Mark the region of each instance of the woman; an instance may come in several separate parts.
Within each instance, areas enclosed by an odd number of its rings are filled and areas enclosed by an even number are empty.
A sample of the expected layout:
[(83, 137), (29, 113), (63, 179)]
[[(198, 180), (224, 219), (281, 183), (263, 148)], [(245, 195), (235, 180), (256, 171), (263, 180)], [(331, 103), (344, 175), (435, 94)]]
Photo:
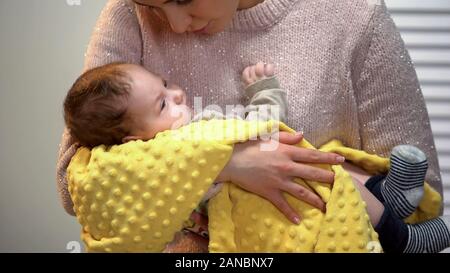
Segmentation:
[[(415, 144), (427, 154), (431, 166), (426, 180), (442, 194), (442, 189), (437, 158), (427, 112), (415, 71), (399, 34), (382, 1), (368, 0), (331, 0), (323, 1), (301, 0), (138, 0), (110, 0), (100, 16), (87, 51), (85, 70), (115, 61), (140, 64), (180, 84), (187, 93), (189, 104), (194, 105), (194, 98), (199, 97), (202, 106), (217, 104), (224, 110), (226, 105), (244, 104), (240, 87), (240, 73), (244, 67), (262, 60), (277, 64), (279, 78), (288, 93), (289, 109), (288, 125), (302, 132), (314, 146), (319, 146), (333, 139), (339, 139), (347, 146), (386, 156), (395, 144)], [(302, 137), (282, 134), (277, 151), (261, 152), (257, 141), (237, 145), (230, 161), (228, 176), (242, 187), (256, 193), (269, 200), (293, 222), (299, 222), (299, 217), (283, 198), (282, 191), (319, 207), (324, 205), (317, 195), (292, 182), (293, 176), (332, 183), (333, 173), (306, 166), (305, 163), (319, 163), (340, 164), (343, 160), (336, 155), (297, 148), (290, 145), (299, 142)], [(58, 165), (58, 182), (66, 210), (73, 215), (72, 207), (65, 180), (65, 170), (77, 146), (64, 133)]]

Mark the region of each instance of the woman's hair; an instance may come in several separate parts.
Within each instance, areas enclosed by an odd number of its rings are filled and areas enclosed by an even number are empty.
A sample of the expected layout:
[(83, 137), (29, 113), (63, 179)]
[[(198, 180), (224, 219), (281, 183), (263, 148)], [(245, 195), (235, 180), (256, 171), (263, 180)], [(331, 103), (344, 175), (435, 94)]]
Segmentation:
[(128, 98), (131, 87), (130, 83), (131, 79), (127, 74), (123, 67), (124, 63), (112, 63), (88, 71), (82, 74), (75, 82), (68, 93), (64, 103), (64, 120), (72, 136), (83, 146), (91, 148), (103, 144), (108, 145), (121, 144), (123, 138), (129, 135), (129, 122), (127, 122), (127, 112)]

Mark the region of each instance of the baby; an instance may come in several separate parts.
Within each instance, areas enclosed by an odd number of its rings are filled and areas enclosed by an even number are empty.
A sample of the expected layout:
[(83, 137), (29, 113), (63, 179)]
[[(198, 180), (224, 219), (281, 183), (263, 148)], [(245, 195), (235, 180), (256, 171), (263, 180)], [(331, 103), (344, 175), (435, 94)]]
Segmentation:
[[(148, 140), (154, 138), (159, 132), (176, 129), (190, 122), (193, 111), (187, 106), (185, 93), (177, 86), (137, 65), (118, 63), (114, 63), (86, 71), (73, 85), (66, 98), (64, 105), (65, 122), (72, 136), (83, 146), (94, 147), (102, 144), (113, 145), (136, 140)], [(424, 180), (427, 169), (427, 160), (423, 152), (413, 146), (403, 145), (394, 148), (391, 154), (391, 167), (387, 176), (372, 177), (365, 185), (384, 205), (385, 209), (375, 230), (379, 233), (381, 243), (385, 252), (438, 252), (450, 245), (450, 218), (445, 216), (414, 225), (405, 224), (402, 220), (412, 214), (417, 207), (423, 195)], [(219, 118), (276, 119), (285, 121), (287, 114), (287, 102), (285, 92), (280, 88), (274, 73), (273, 66), (260, 63), (244, 69), (243, 80), (246, 86), (246, 93), (251, 99), (244, 112), (229, 116), (213, 111), (205, 111), (196, 115), (192, 120)], [(185, 231), (201, 235), (207, 240), (207, 222), (205, 205), (220, 189), (220, 183), (215, 183), (208, 192), (185, 226)]]

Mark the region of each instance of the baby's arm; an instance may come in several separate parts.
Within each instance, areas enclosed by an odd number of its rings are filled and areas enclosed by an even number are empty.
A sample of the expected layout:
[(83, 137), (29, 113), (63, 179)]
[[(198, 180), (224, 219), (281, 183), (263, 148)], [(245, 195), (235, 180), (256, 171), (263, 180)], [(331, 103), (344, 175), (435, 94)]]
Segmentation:
[[(255, 65), (247, 67), (243, 72), (242, 79), (246, 87), (246, 93), (250, 98), (249, 104), (245, 109), (247, 114), (246, 117), (247, 120), (262, 120), (266, 121), (271, 119), (278, 120), (285, 122), (287, 115), (287, 103), (285, 91), (281, 89), (277, 79), (274, 75), (274, 69), (273, 65), (269, 64), (266, 65), (260, 62)], [(206, 110), (194, 117), (193, 121), (215, 119), (233, 118), (233, 116), (226, 116), (221, 113)], [(203, 199), (202, 203), (206, 202), (218, 193), (223, 185), (218, 181), (212, 185)]]
[(288, 109), (287, 105), (286, 92), (280, 88), (279, 82), (274, 74), (274, 68), (272, 64), (265, 64), (259, 62), (255, 65), (245, 68), (242, 74), (242, 79), (246, 87), (245, 88), (246, 95), (250, 98), (249, 104), (246, 108), (247, 115), (246, 120), (268, 120), (272, 119), (286, 122)]

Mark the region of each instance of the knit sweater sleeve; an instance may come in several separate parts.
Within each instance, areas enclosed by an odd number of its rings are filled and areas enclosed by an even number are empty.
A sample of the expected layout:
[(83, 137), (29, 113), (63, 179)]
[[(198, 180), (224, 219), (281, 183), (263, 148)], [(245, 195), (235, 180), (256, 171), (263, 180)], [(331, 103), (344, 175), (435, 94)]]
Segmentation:
[(439, 166), (428, 114), (416, 73), (408, 52), (398, 30), (389, 14), (383, 1), (375, 7), (372, 19), (367, 29), (370, 43), (366, 46), (363, 54), (359, 53), (355, 54), (354, 71), (359, 70), (358, 73), (353, 73), (353, 80), (358, 113), (362, 149), (370, 153), (375, 153), (387, 157), (394, 146), (400, 144), (409, 144), (417, 146), (425, 152), (429, 161), (429, 169), (426, 179), (434, 188), (442, 194), (442, 183), (439, 170)]
[[(127, 0), (110, 0), (103, 9), (92, 34), (86, 54), (84, 67), (84, 71), (113, 62), (123, 62), (139, 64), (141, 60), (142, 50), (142, 41), (139, 23), (137, 18), (134, 4)], [(66, 128), (65, 128), (62, 137), (59, 150), (56, 169), (56, 180), (58, 193), (62, 204), (67, 213), (74, 216), (73, 205), (68, 189), (66, 175), (66, 170), (78, 147)]]
[(139, 22), (136, 14), (135, 5), (129, 0), (110, 0), (106, 5), (101, 14), (97, 22), (91, 37), (86, 54), (84, 69), (86, 70), (113, 62), (125, 62), (129, 63), (140, 64), (142, 55), (142, 40)]

